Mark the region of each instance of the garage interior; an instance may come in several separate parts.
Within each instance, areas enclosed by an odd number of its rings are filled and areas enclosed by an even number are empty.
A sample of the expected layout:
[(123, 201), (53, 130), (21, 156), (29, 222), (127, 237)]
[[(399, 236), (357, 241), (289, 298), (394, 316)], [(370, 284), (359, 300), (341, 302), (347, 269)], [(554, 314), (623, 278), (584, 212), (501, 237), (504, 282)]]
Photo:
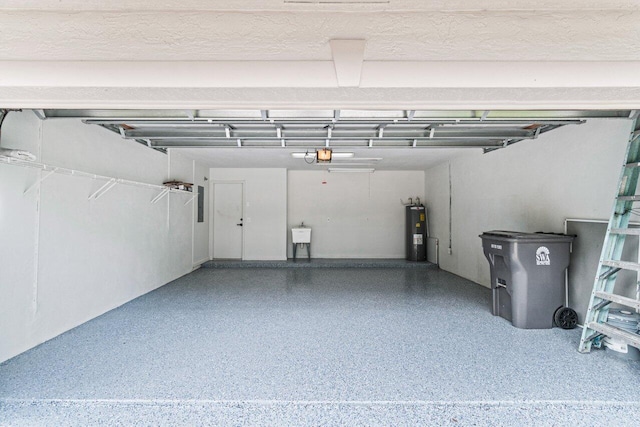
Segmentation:
[[(0, 237), (0, 425), (93, 425), (100, 424), (203, 425), (474, 425), (635, 423), (640, 407), (640, 363), (603, 348), (579, 354), (580, 329), (520, 329), (493, 313), (490, 269), (479, 235), (491, 229), (576, 234), (566, 278), (566, 304), (584, 321), (629, 138), (637, 134), (640, 105), (640, 14), (637, 1), (551, 3), (488, 1), (481, 10), (467, 1), (304, 2), (247, 0), (233, 4), (188, 0), (179, 6), (161, 2), (0, 2)], [(425, 261), (406, 260), (405, 206), (422, 203), (426, 206)], [(638, 300), (637, 272), (620, 272), (616, 292)], [(639, 260), (638, 235), (628, 237), (623, 259)], [(310, 245), (293, 244), (292, 228), (311, 228)], [(318, 161), (324, 150), (331, 151), (331, 162)], [(635, 211), (630, 226), (640, 225)]]

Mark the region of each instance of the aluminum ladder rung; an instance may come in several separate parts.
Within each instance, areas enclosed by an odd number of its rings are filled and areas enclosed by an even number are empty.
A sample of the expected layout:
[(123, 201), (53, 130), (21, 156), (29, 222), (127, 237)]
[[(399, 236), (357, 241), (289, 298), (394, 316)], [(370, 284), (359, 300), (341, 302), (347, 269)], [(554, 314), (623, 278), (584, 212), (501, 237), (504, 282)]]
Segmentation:
[(640, 348), (640, 335), (619, 329), (604, 323), (590, 322), (586, 327), (590, 329), (612, 338), (616, 338), (621, 340), (625, 342), (626, 344), (631, 345), (637, 348)]
[(602, 262), (602, 266), (603, 265), (615, 268), (640, 272), (640, 264), (638, 263), (623, 261), (606, 260)]
[(636, 309), (640, 309), (640, 300), (635, 299), (626, 297), (619, 295), (605, 292), (601, 291), (596, 291), (594, 294), (596, 297), (604, 300), (619, 304)]
[(633, 235), (640, 236), (640, 228), (615, 228), (608, 231), (612, 234), (621, 235)]
[(618, 196), (617, 199), (619, 201), (632, 201), (630, 202), (640, 201), (640, 195), (633, 195), (629, 196)]

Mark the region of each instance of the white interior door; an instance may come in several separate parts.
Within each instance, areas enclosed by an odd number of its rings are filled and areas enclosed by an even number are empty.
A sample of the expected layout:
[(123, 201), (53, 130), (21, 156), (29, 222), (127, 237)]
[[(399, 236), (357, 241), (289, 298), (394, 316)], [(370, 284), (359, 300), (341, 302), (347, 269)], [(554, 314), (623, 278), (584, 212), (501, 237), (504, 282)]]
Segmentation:
[(213, 257), (219, 259), (242, 259), (243, 245), (243, 183), (214, 183), (214, 225), (213, 246), (214, 250)]

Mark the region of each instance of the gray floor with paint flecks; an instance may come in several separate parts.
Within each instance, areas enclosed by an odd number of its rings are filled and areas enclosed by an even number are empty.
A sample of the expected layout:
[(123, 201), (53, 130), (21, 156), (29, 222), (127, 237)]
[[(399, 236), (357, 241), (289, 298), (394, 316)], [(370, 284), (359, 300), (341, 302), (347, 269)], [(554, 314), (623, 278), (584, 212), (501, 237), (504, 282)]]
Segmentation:
[(490, 313), (490, 290), (438, 269), (369, 268), (223, 269), (201, 269), (64, 334), (0, 365), (0, 425), (196, 425), (412, 425), (421, 424), (484, 425), (545, 424), (549, 425), (596, 424), (608, 420), (615, 425), (632, 425), (640, 412), (640, 363), (616, 359), (603, 350), (584, 355), (578, 353), (579, 330), (520, 330)]

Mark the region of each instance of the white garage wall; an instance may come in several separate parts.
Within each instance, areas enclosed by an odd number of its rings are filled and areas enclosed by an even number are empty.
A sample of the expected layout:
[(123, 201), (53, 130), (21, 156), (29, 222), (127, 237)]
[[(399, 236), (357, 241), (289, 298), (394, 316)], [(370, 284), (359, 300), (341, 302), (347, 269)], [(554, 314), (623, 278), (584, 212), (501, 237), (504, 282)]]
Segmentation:
[[(405, 258), (405, 209), (399, 201), (419, 197), (424, 200), (424, 171), (377, 171), (371, 174), (363, 173), (331, 173), (324, 171), (292, 171), (288, 172), (288, 222), (289, 228), (297, 226), (302, 222), (312, 228), (312, 258)], [(288, 255), (292, 257), (291, 237), (288, 230)], [(306, 251), (302, 250), (298, 254), (306, 257)]]
[[(34, 300), (35, 293), (34, 282), (36, 278), (36, 258), (37, 222), (38, 214), (35, 194), (23, 198), (23, 193), (26, 183), (32, 182), (34, 172), (23, 168), (0, 165), (0, 259), (2, 263), (0, 270), (0, 361), (7, 359), (37, 344), (32, 337), (32, 324), (35, 309)], [(21, 149), (37, 152), (40, 123), (33, 114), (10, 113), (4, 123), (0, 142), (3, 147)]]
[[(171, 194), (156, 204), (149, 203), (158, 190), (118, 185), (98, 199), (89, 201), (88, 197), (105, 182), (90, 179), (53, 174), (35, 190), (23, 197), (23, 191), (36, 181), (40, 171), (0, 164), (0, 222), (2, 267), (0, 288), (0, 362), (192, 271), (193, 205), (184, 205), (190, 195)], [(3, 127), (2, 146), (27, 149), (37, 154), (41, 140), (42, 162), (94, 173), (151, 183), (162, 183), (168, 176), (190, 181), (193, 176), (193, 162), (180, 156), (168, 156), (131, 142), (103, 129), (86, 125), (76, 120), (51, 120), (40, 122), (29, 112), (9, 114)]]
[[(486, 286), (490, 286), (489, 266), (482, 252), (480, 234), (485, 231), (500, 229), (504, 230), (562, 232), (565, 218), (608, 219), (631, 126), (630, 120), (607, 120), (599, 119), (577, 126), (568, 126), (540, 136), (538, 140), (524, 141), (505, 149), (485, 154), (477, 152), (461, 156), (426, 171), (425, 180), (431, 235), (440, 238), (440, 264), (441, 268)], [(452, 203), (452, 253), (448, 255), (449, 225), (449, 165), (451, 169)]]
[[(286, 260), (286, 223), (287, 207), (287, 173), (285, 168), (259, 168), (255, 169), (237, 168), (215, 168), (210, 170), (211, 183), (210, 187), (211, 191), (216, 182), (244, 182), (244, 201), (245, 205), (243, 210), (244, 220), (244, 260)], [(213, 239), (217, 238), (213, 234)]]

